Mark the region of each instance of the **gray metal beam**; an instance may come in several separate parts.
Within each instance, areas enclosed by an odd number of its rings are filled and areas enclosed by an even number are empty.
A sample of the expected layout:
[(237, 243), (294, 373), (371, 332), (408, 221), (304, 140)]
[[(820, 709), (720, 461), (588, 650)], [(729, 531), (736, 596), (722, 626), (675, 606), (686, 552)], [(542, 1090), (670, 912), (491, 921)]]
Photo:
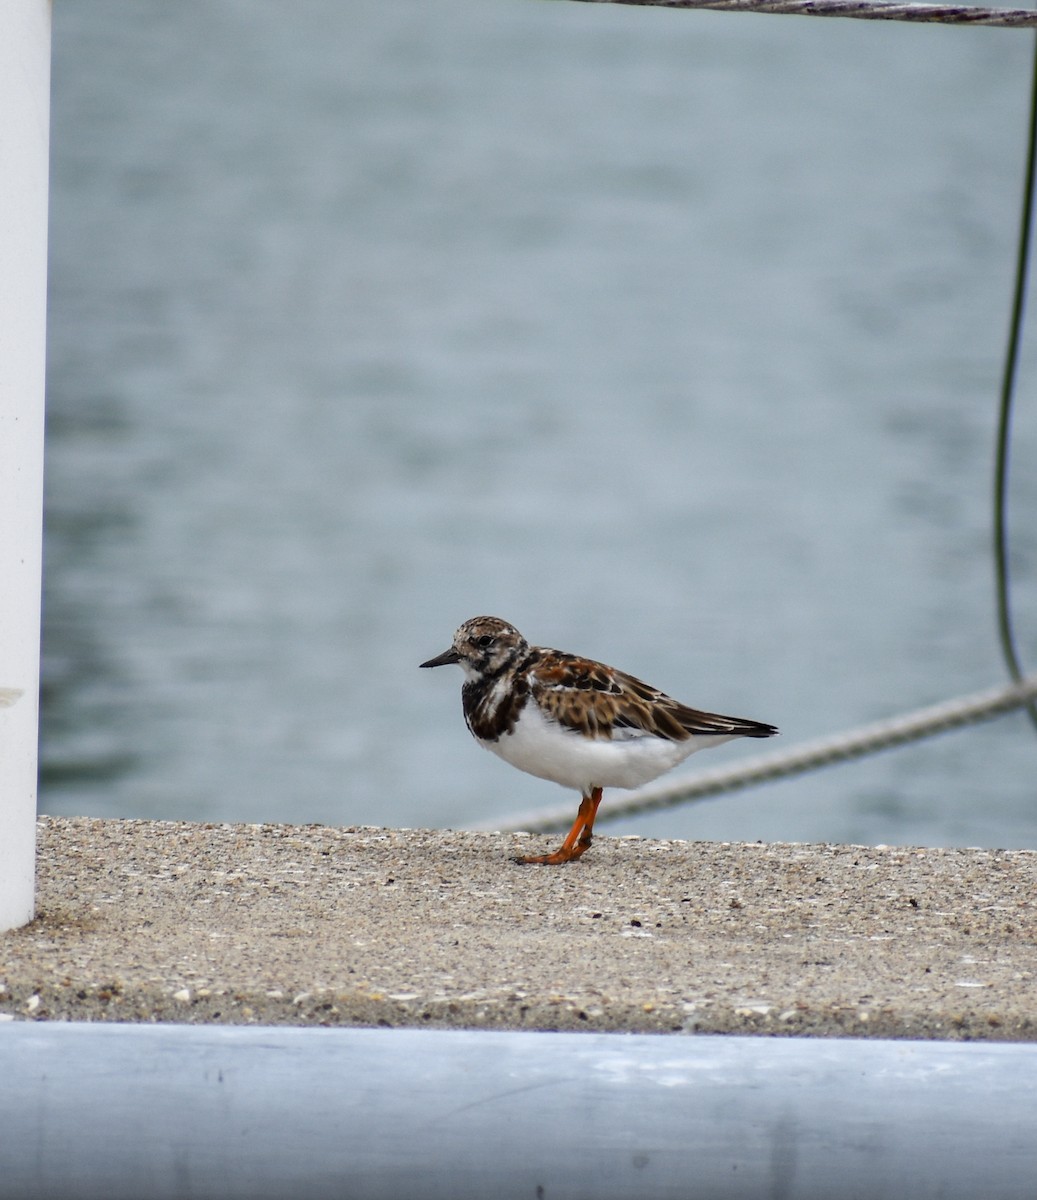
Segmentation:
[(284, 1197), (414, 1200), (632, 1200), (763, 1197), (865, 1200), (872, 1197), (989, 1199), (1033, 1197), (1037, 1188), (1037, 1045), (818, 1039), (244, 1027), (15, 1023), (0, 1026), (0, 1196), (5, 1200), (180, 1200)]

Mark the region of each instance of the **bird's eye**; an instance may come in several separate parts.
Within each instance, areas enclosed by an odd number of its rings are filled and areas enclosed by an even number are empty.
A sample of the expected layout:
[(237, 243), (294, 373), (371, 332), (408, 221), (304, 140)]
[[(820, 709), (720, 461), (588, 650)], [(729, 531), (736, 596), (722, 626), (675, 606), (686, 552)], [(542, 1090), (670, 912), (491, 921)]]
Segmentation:
[(483, 648), (487, 648), (493, 644), (494, 638), (489, 635), (483, 635), (477, 639), (477, 645)]

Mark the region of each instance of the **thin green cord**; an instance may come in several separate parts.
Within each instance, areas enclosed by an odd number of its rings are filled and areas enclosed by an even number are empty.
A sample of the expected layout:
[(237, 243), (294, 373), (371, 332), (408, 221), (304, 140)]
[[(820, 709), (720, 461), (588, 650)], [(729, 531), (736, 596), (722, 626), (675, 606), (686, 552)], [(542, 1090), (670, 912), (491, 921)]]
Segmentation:
[[(1011, 676), (1018, 683), (1024, 675), (1016, 647), (1012, 623), (1010, 595), (1007, 508), (1011, 415), (1020, 348), (1027, 284), (1037, 158), (1037, 37), (1035, 37), (1026, 171), (1011, 322), (1002, 383), (998, 424), (994, 488), (994, 540), (998, 627), (1002, 653)], [(1032, 722), (1037, 729), (1037, 702), (1031, 701), (1026, 707)]]

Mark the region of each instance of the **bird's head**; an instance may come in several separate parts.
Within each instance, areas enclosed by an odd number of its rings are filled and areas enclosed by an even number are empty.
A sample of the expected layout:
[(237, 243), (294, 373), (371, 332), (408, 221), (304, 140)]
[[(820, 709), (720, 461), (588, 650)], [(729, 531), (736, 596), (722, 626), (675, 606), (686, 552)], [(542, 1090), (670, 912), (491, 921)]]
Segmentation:
[(470, 619), (458, 627), (449, 650), (419, 665), (424, 668), (458, 663), (470, 679), (493, 674), (518, 657), (528, 648), (528, 643), (512, 625), (496, 617), (482, 616)]

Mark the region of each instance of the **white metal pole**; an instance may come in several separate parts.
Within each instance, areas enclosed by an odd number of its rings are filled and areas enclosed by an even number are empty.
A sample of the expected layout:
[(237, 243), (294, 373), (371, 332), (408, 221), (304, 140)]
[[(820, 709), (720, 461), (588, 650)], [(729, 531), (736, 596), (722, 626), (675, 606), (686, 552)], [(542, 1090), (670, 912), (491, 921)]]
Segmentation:
[(51, 13), (49, 0), (1, 0), (0, 5), (0, 931), (29, 922), (33, 914), (42, 542), (42, 511)]

